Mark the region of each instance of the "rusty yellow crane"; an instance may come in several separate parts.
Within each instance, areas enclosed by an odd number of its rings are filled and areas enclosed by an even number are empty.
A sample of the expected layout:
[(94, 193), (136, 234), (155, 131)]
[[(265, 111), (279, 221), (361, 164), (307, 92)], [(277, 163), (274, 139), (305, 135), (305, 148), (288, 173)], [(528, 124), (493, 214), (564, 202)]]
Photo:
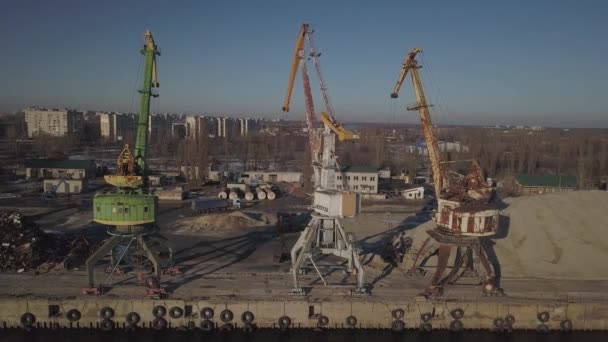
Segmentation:
[[(466, 274), (477, 276), (478, 263), (482, 263), (486, 275), (480, 281), (484, 295), (499, 295), (503, 293), (498, 286), (493, 268), (489, 261), (486, 250), (490, 248), (492, 243), (489, 238), (495, 235), (499, 224), (497, 208), (490, 203), (494, 198), (492, 189), (484, 185), (481, 169), (476, 161), (472, 160), (467, 175), (448, 174), (447, 166), (448, 162), (443, 161), (438, 146), (438, 141), (434, 131), (429, 108), (418, 71), (420, 67), (415, 57), (423, 50), (415, 47), (405, 56), (397, 82), (390, 96), (396, 99), (408, 72), (411, 76), (416, 103), (406, 109), (418, 111), (432, 172), (435, 193), (437, 201), (436, 228), (428, 231), (429, 236), (411, 259), (412, 263), (409, 273), (421, 273), (426, 262), (432, 255), (437, 255), (437, 264), (431, 285), (425, 292), (425, 296), (442, 294), (444, 285), (453, 283)], [(447, 268), (451, 249), (456, 249), (456, 258), (447, 276), (443, 278), (443, 274)]]
[(433, 127), (428, 104), (426, 98), (420, 77), (418, 71), (419, 67), (415, 58), (418, 53), (423, 51), (419, 48), (413, 48), (406, 56), (402, 64), (400, 75), (394, 88), (390, 98), (397, 98), (402, 85), (409, 71), (411, 77), (416, 100), (416, 105), (406, 109), (411, 110), (418, 110), (430, 162), (436, 197), (439, 198), (444, 188), (448, 186), (448, 181), (446, 178), (445, 173), (441, 166), (442, 160), (438, 146), (438, 142)]

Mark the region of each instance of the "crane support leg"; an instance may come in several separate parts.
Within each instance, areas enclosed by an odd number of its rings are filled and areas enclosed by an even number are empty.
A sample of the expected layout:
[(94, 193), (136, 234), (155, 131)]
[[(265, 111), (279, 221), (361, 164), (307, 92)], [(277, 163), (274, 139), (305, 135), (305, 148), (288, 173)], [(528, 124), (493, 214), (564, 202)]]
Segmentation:
[(299, 286), (298, 275), (303, 264), (308, 255), (310, 255), (311, 246), (314, 241), (313, 235), (317, 232), (317, 228), (320, 223), (317, 219), (313, 218), (309, 223), (305, 229), (301, 234), (291, 251), (292, 267), (292, 273), (294, 284), (293, 292), (302, 292), (302, 288)]
[[(314, 215), (305, 230), (301, 234), (291, 251), (292, 265), (291, 270), (294, 283), (293, 293), (302, 294), (303, 290), (299, 285), (298, 275), (311, 266), (316, 270), (324, 284), (328, 286), (328, 282), (323, 278), (322, 271), (329, 269), (342, 269), (345, 273), (357, 275), (357, 284), (355, 293), (360, 294), (367, 294), (367, 290), (364, 283), (364, 270), (359, 259), (359, 254), (337, 218), (318, 215)], [(346, 264), (342, 264), (322, 265), (317, 262), (318, 258), (325, 255), (332, 255), (346, 260)], [(310, 265), (306, 262), (310, 261)]]
[(86, 260), (86, 266), (88, 274), (89, 287), (91, 288), (95, 287), (94, 270), (95, 264), (109, 253), (112, 249), (120, 244), (121, 240), (121, 236), (112, 236)]
[(160, 264), (160, 261), (157, 255), (152, 251), (150, 249), (147, 244), (143, 235), (139, 235), (137, 236), (138, 242), (142, 247), (143, 250), (152, 264), (154, 268), (155, 276), (159, 282), (160, 283), (161, 276), (162, 272)]
[(438, 256), (437, 267), (434, 275), (432, 281), (432, 286), (436, 286), (439, 285), (440, 280), (447, 266), (452, 247), (451, 245), (445, 244), (440, 244), (438, 251)]

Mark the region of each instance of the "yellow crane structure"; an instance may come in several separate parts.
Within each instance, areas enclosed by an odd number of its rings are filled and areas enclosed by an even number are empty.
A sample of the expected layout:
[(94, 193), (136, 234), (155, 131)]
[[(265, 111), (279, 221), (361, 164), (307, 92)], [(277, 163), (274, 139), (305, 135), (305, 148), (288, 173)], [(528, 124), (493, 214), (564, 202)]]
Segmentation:
[(446, 177), (441, 165), (441, 157), (437, 139), (433, 127), (429, 109), (418, 71), (420, 67), (415, 59), (416, 55), (422, 51), (420, 48), (413, 48), (406, 56), (402, 64), (401, 72), (390, 98), (397, 98), (402, 85), (408, 73), (410, 72), (416, 99), (416, 105), (406, 109), (411, 110), (418, 110), (430, 162), (434, 184), (435, 194), (438, 199), (444, 188), (448, 186)]
[[(499, 224), (498, 211), (490, 202), (494, 199), (494, 191), (485, 185), (481, 169), (476, 161), (472, 160), (467, 175), (448, 173), (447, 164), (452, 163), (443, 161), (438, 146), (437, 138), (433, 129), (429, 107), (418, 71), (420, 67), (415, 58), (423, 50), (414, 47), (405, 57), (398, 80), (390, 96), (396, 99), (408, 73), (411, 74), (416, 104), (406, 109), (418, 111), (431, 167), (435, 193), (437, 201), (436, 228), (427, 232), (429, 236), (413, 256), (410, 273), (421, 273), (423, 265), (432, 255), (437, 255), (438, 260), (431, 286), (424, 294), (433, 295), (442, 293), (443, 285), (452, 283), (467, 274), (477, 275), (477, 267), (480, 262), (487, 273), (481, 280), (484, 295), (502, 294), (502, 289), (497, 287), (493, 268), (488, 259), (487, 251), (493, 243), (487, 238), (495, 235)], [(456, 248), (456, 257), (448, 275), (443, 278), (452, 248)]]
[[(335, 138), (341, 141), (353, 140), (353, 133), (347, 129), (339, 122), (335, 118), (323, 77), (318, 59), (320, 54), (315, 51), (312, 36), (313, 32), (308, 24), (303, 23), (297, 37), (292, 59), (288, 84), (282, 108), (282, 112), (289, 112), (292, 95), (296, 77), (299, 68), (303, 83), (306, 112), (306, 118), (314, 175), (313, 181), (315, 188), (334, 189), (335, 170), (338, 166), (335, 153)], [(312, 59), (315, 67), (317, 77), (327, 112), (321, 112), (320, 120), (324, 127), (319, 128), (315, 113), (314, 104), (306, 62), (307, 59)]]
[[(320, 54), (315, 51), (309, 24), (302, 24), (297, 37), (292, 59), (290, 75), (282, 108), (283, 112), (289, 112), (295, 80), (299, 68), (302, 77), (306, 110), (306, 117), (314, 178), (313, 215), (291, 250), (292, 273), (294, 282), (294, 292), (301, 293), (305, 290), (299, 286), (298, 275), (311, 269), (315, 270), (325, 285), (327, 285), (322, 270), (326, 268), (333, 270), (341, 267), (347, 274), (356, 274), (357, 278), (356, 293), (367, 293), (364, 283), (364, 272), (360, 262), (358, 252), (354, 247), (354, 236), (346, 233), (339, 221), (340, 217), (356, 215), (360, 207), (360, 196), (355, 193), (343, 192), (346, 184), (343, 177), (343, 185), (336, 185), (336, 174), (339, 170), (335, 148), (336, 140), (344, 141), (353, 139), (353, 134), (335, 119), (318, 60)], [(321, 128), (317, 122), (306, 62), (309, 58), (313, 60), (317, 77), (325, 103), (326, 111), (320, 114)], [(347, 260), (342, 262), (326, 265), (318, 263), (327, 255), (333, 255)]]

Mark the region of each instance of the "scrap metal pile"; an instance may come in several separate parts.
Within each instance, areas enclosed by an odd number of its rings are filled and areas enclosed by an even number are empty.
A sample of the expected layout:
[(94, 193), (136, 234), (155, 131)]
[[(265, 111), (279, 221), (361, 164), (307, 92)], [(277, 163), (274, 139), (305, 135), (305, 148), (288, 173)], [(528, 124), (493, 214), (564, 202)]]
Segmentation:
[(442, 197), (442, 199), (459, 202), (460, 206), (464, 206), (473, 208), (488, 203), (492, 202), (495, 198), (493, 189), (485, 184), (483, 178), (482, 171), (478, 163), (472, 160), (467, 171), (464, 175), (454, 172), (449, 172), (450, 178), (449, 184)]
[(85, 259), (90, 253), (91, 247), (86, 239), (79, 237), (70, 241), (64, 237), (45, 233), (35, 224), (27, 221), (20, 212), (9, 212), (0, 214), (0, 271), (14, 271), (21, 272), (34, 269), (47, 270), (59, 264), (63, 266), (68, 259), (72, 260), (76, 257)]

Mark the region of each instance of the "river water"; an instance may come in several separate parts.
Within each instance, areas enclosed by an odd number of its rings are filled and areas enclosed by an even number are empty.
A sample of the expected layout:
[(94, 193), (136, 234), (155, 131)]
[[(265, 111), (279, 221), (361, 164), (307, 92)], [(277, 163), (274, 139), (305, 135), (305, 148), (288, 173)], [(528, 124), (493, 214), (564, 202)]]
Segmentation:
[(133, 332), (116, 331), (110, 332), (102, 332), (98, 330), (58, 330), (54, 331), (40, 329), (29, 332), (18, 330), (8, 330), (0, 331), (0, 341), (7, 342), (27, 341), (32, 342), (136, 342), (142, 341), (149, 342), (165, 341), (176, 342), (203, 341), (242, 342), (306, 342), (310, 341), (331, 342), (355, 342), (359, 341), (376, 342), (395, 342), (399, 341), (416, 342), (461, 342), (468, 341), (491, 342), (602, 342), (608, 341), (608, 332), (581, 332), (565, 333), (553, 332), (545, 334), (523, 331), (516, 331), (509, 334), (495, 333), (487, 331), (467, 331), (459, 333), (452, 333), (445, 331), (436, 331), (429, 333), (410, 331), (396, 333), (386, 330), (333, 330), (320, 332), (309, 330), (294, 330), (283, 332), (276, 330), (259, 330), (247, 335), (241, 332), (221, 333), (204, 333), (200, 331), (173, 331), (157, 332), (149, 330), (144, 330)]

